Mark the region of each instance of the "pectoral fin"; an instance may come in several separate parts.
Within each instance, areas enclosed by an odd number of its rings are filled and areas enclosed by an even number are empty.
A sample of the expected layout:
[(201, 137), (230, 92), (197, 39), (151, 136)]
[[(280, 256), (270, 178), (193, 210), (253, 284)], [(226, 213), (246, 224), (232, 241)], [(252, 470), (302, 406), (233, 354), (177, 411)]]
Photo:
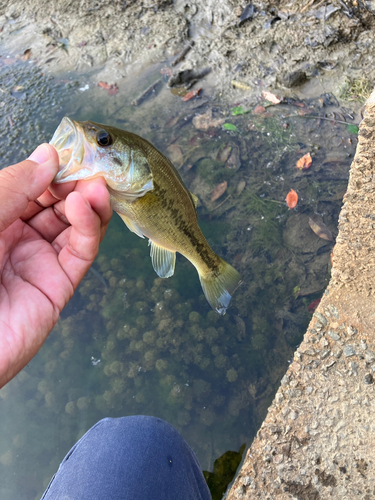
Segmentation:
[(162, 278), (168, 278), (174, 274), (174, 270), (176, 257), (176, 253), (168, 250), (164, 248), (149, 240), (149, 245), (151, 246), (150, 253), (151, 258), (153, 267), (158, 276)]
[(139, 237), (144, 238), (144, 236), (140, 228), (132, 221), (127, 217), (126, 216), (119, 213), (119, 215), (122, 219), (130, 231), (131, 231), (139, 236)]
[(198, 206), (199, 200), (197, 196), (191, 192), (190, 193), (191, 197), (193, 201), (195, 208)]

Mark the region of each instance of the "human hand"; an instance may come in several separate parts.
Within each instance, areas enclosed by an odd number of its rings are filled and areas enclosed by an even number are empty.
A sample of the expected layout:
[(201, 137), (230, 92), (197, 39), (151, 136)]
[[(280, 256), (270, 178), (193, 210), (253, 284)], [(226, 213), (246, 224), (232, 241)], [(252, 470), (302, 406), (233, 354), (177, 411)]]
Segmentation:
[(36, 149), (29, 159), (0, 171), (0, 388), (9, 381), (28, 363), (41, 347), (56, 322), (61, 311), (69, 300), (98, 253), (99, 244), (103, 237), (112, 214), (108, 192), (103, 178), (49, 186), (58, 170), (58, 154), (51, 145), (43, 144)]

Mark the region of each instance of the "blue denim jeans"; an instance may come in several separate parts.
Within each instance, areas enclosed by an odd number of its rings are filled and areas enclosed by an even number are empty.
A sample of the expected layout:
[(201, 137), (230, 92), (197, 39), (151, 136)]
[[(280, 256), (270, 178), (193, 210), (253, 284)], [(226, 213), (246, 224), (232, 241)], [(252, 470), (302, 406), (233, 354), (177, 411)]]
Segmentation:
[(211, 500), (211, 496), (196, 456), (177, 430), (168, 423), (158, 418), (146, 416), (132, 416), (115, 419), (105, 418), (94, 425), (73, 447), (66, 456), (41, 499), (45, 500), (197, 500)]

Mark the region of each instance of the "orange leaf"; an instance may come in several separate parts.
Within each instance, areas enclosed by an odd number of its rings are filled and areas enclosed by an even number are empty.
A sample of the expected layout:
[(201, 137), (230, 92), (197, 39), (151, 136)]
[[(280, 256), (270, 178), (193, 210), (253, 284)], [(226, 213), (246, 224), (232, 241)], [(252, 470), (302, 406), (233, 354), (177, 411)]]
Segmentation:
[(287, 206), (291, 209), (295, 208), (297, 204), (298, 200), (298, 195), (292, 188), (286, 197), (286, 200)]
[(268, 101), (274, 104), (279, 104), (281, 101), (276, 95), (268, 91), (263, 91), (262, 94), (263, 97)]
[(297, 161), (296, 166), (298, 169), (302, 170), (306, 170), (310, 167), (312, 163), (312, 159), (310, 153), (307, 153)]
[(111, 85), (110, 86), (107, 82), (101, 81), (99, 83), (98, 81), (98, 86), (104, 89), (105, 90), (107, 90), (109, 95), (116, 95), (118, 91), (118, 88), (116, 83)]
[(182, 101), (186, 102), (194, 97), (199, 95), (202, 89), (201, 88), (199, 89), (195, 89), (187, 93), (182, 99)]
[(98, 82), (98, 86), (104, 88), (106, 90), (108, 90), (109, 86), (110, 87), (108, 83), (103, 81), (99, 81), (101, 82)]
[(211, 196), (211, 202), (215, 201), (216, 200), (222, 196), (225, 192), (228, 184), (227, 181), (224, 181), (224, 182), (217, 185), (214, 189)]

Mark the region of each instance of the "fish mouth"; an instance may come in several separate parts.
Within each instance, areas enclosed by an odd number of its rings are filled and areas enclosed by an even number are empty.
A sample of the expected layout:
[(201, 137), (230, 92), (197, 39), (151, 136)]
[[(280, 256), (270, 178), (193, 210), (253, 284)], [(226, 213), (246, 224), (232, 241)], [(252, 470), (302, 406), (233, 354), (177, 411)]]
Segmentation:
[(55, 132), (50, 143), (57, 151), (59, 158), (59, 170), (53, 181), (59, 183), (82, 179), (93, 175), (91, 167), (95, 154), (95, 150), (86, 139), (83, 129), (79, 122), (76, 122), (67, 117), (64, 117)]

